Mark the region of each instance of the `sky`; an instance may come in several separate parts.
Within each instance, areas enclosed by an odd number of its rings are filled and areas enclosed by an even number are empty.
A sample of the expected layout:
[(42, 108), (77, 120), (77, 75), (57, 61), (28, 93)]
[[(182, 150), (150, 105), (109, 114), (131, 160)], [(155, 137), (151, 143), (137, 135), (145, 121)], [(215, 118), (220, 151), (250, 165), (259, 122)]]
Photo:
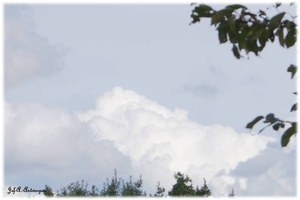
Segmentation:
[[(272, 113), (285, 120), (296, 120), (295, 114), (288, 111), (295, 102), (296, 81), (286, 72), (288, 65), (296, 63), (296, 48), (283, 49), (277, 41), (268, 45), (258, 58), (251, 54), (249, 58), (237, 60), (232, 53), (230, 44), (219, 44), (217, 32), (208, 19), (189, 26), (192, 7), (188, 4), (79, 4), (43, 4), (12, 5), (5, 4), (4, 9), (4, 186), (27, 186), (37, 189), (44, 188), (45, 184), (49, 185), (56, 191), (72, 182), (83, 180), (101, 189), (107, 177), (111, 178), (116, 168), (119, 176), (126, 180), (131, 174), (135, 180), (142, 174), (144, 182), (143, 189), (149, 193), (154, 193), (158, 181), (169, 191), (175, 182), (173, 175), (177, 170), (190, 176), (194, 185), (202, 186), (204, 177), (214, 196), (228, 196), (233, 187), (237, 196), (295, 196), (297, 191), (296, 182), (296, 138), (292, 138), (288, 146), (281, 149), (280, 140), (283, 130), (276, 132), (270, 128), (257, 135), (263, 124), (259, 124), (251, 132), (245, 128), (246, 124), (257, 116)], [(268, 8), (270, 4), (246, 5), (253, 11)], [(279, 8), (292, 14), (296, 13), (294, 6), (285, 5)], [(213, 8), (220, 9), (226, 5), (214, 4)], [(273, 9), (267, 9), (271, 16), (278, 12)]]

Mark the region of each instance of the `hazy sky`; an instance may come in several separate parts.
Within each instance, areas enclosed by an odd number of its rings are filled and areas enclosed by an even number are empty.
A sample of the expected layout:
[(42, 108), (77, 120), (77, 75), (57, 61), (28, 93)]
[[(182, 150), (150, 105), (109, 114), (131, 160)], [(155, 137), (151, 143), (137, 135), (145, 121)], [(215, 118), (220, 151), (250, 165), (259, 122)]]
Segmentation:
[[(252, 135), (244, 126), (257, 115), (265, 115), (271, 112), (283, 119), (295, 120), (295, 115), (290, 113), (290, 108), (296, 101), (296, 83), (286, 71), (288, 66), (296, 63), (296, 48), (283, 49), (277, 40), (267, 46), (259, 58), (250, 53), (250, 58), (238, 60), (233, 56), (230, 44), (219, 44), (217, 33), (208, 20), (204, 20), (199, 24), (189, 26), (192, 7), (187, 4), (145, 5), (98, 4), (82, 5), (5, 5), (4, 10), (5, 53), (4, 72), (5, 129), (4, 184), (8, 186), (27, 186), (39, 189), (48, 183), (55, 191), (72, 182), (83, 180), (100, 188), (107, 177), (111, 177), (116, 168), (120, 177), (127, 179), (131, 174), (135, 180), (142, 174), (144, 182), (144, 190), (154, 194), (158, 180), (168, 191), (174, 183), (173, 173), (179, 171), (188, 174), (196, 185), (202, 185), (205, 176), (209, 187), (216, 196), (227, 196), (233, 187), (237, 196), (285, 196), (296, 195), (296, 138), (292, 139), (288, 147), (281, 149), (280, 140), (283, 130), (276, 132), (268, 128), (261, 135), (256, 134), (262, 125), (258, 125)], [(250, 5), (251, 11), (268, 8), (270, 4)], [(295, 8), (287, 5), (280, 8), (295, 14)], [(269, 9), (269, 14), (275, 14), (277, 10)], [(225, 5), (214, 5), (215, 9)]]

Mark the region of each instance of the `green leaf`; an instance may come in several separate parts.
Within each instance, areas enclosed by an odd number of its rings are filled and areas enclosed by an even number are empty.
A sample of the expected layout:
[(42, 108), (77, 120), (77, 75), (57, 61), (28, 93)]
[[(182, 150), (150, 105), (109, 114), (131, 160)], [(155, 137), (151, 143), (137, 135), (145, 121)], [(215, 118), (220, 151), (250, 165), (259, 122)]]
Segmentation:
[(225, 8), (231, 8), (235, 10), (238, 9), (242, 8), (246, 9), (248, 8), (240, 4), (232, 4), (234, 5), (230, 5)]
[(229, 25), (227, 21), (223, 21), (220, 23), (219, 24), (217, 28), (218, 31), (220, 32), (227, 33), (229, 30)]
[(255, 26), (250, 26), (248, 31), (247, 36), (252, 38), (253, 40), (254, 38), (256, 34), (255, 34), (259, 27)]
[(263, 116), (259, 116), (257, 117), (252, 121), (247, 124), (246, 128), (248, 129), (252, 129), (254, 125), (262, 119), (265, 118)]
[(226, 21), (221, 21), (223, 22), (219, 23), (217, 30), (219, 31), (218, 36), (219, 36), (219, 40), (220, 44), (227, 42), (227, 33), (229, 30), (228, 22)]
[(292, 28), (295, 28), (297, 26), (294, 22), (287, 20), (285, 20), (282, 22), (285, 27), (289, 30)]
[(227, 36), (226, 32), (219, 31), (218, 37), (219, 35), (219, 40), (220, 44), (227, 42)]
[(269, 30), (272, 31), (277, 27), (278, 27), (278, 26), (282, 19), (285, 14), (285, 12), (281, 12), (283, 13), (280, 13), (271, 18), (268, 26)]
[(211, 18), (211, 25), (215, 25), (221, 21), (224, 17), (225, 15), (230, 14), (231, 14), (233, 10), (228, 8), (229, 9), (224, 9), (214, 13)]
[(265, 28), (263, 28), (264, 32), (263, 30), (263, 33), (262, 33), (260, 38), (264, 39), (267, 43), (267, 41), (270, 35), (269, 31)]
[(259, 11), (259, 16), (263, 16), (262, 15), (266, 16), (266, 13), (264, 11), (260, 10)]
[(235, 27), (236, 27), (235, 21), (234, 17), (230, 17), (228, 21), (229, 23), (230, 31), (234, 33), (235, 33), (236, 29)]
[(199, 17), (211, 17), (214, 11), (212, 8), (212, 7), (209, 6), (204, 4), (200, 4), (200, 5), (194, 8), (193, 12), (196, 12), (197, 13)]
[(196, 22), (200, 22), (200, 17), (198, 15), (192, 14), (191, 13), (191, 18), (193, 18), (193, 21), (189, 23), (191, 24), (189, 25), (196, 23)]
[(286, 130), (283, 135), (281, 139), (281, 146), (283, 147), (287, 146), (292, 135), (296, 134), (296, 128), (297, 124), (298, 123), (294, 122), (291, 127)]
[(280, 44), (283, 48), (285, 44), (285, 42), (283, 34), (283, 27), (282, 27), (277, 30), (277, 34), (279, 41)]
[(257, 46), (257, 41), (255, 40), (248, 40), (246, 46), (245, 50), (251, 52), (255, 53), (256, 57), (258, 54), (258, 52), (260, 48)]
[(259, 28), (261, 29), (257, 29), (255, 32), (254, 40), (255, 39), (257, 39), (261, 37), (261, 36), (265, 31), (265, 29), (263, 28)]
[(239, 29), (238, 39), (240, 43), (244, 43), (248, 33), (249, 29), (249, 27), (245, 26), (241, 26)]
[(292, 79), (297, 71), (297, 67), (294, 65), (292, 64), (288, 67), (287, 72), (290, 72), (291, 74), (291, 79)]
[(237, 59), (241, 59), (239, 58), (241, 57), (237, 47), (235, 47), (237, 46), (233, 44), (233, 48), (232, 49), (234, 55)]
[(272, 31), (269, 37), (270, 41), (273, 42), (274, 42), (275, 38), (274, 34), (273, 33)]
[(260, 51), (261, 50), (265, 47), (266, 42), (268, 41), (269, 35), (269, 31), (264, 28), (261, 30), (263, 30), (262, 33), (261, 32), (259, 39), (258, 37), (259, 40), (259, 42), (261, 45)]
[(296, 29), (295, 27), (291, 27), (288, 31), (288, 32), (285, 39), (285, 43), (287, 47), (288, 48), (293, 46), (296, 42)]
[(277, 121), (279, 119), (275, 118), (275, 117), (273, 113), (268, 114), (266, 117), (266, 121), (265, 119), (264, 123), (273, 123)]
[(273, 129), (276, 131), (278, 131), (279, 127), (280, 127), (281, 123), (275, 123), (277, 124), (273, 125)]
[(298, 110), (297, 109), (297, 103), (295, 103), (292, 107), (290, 112)]
[(239, 48), (240, 52), (242, 49), (246, 49), (246, 43), (244, 42), (239, 42)]
[(286, 124), (282, 123), (280, 124), (281, 128), (284, 128), (286, 126), (284, 125)]
[(208, 11), (209, 10), (213, 10), (212, 7), (205, 4), (200, 4), (199, 9), (201, 10)]
[(283, 3), (277, 3), (275, 4), (276, 8), (277, 8)]
[(233, 44), (238, 43), (238, 36), (235, 34), (231, 32), (228, 32), (229, 38), (231, 43)]

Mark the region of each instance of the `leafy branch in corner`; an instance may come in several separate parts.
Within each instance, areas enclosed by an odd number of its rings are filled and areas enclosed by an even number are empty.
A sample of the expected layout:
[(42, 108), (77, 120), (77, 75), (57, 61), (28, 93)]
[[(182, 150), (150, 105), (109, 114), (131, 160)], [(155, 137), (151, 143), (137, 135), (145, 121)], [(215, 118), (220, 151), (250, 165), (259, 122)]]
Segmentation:
[[(255, 54), (255, 56), (259, 56), (259, 54), (265, 47), (268, 42), (274, 42), (276, 38), (277, 38), (280, 45), (284, 48), (289, 48), (294, 46), (297, 40), (296, 36), (297, 34), (297, 25), (293, 20), (297, 17), (285, 12), (281, 12), (278, 8), (283, 4), (279, 3), (275, 3), (273, 6), (279, 13), (272, 17), (268, 17), (265, 11), (261, 10), (257, 13), (251, 13), (246, 6), (239, 4), (234, 4), (226, 6), (224, 9), (218, 10), (214, 10), (212, 7), (205, 4), (198, 4), (193, 3), (194, 8), (191, 15), (192, 20), (190, 25), (200, 22), (204, 18), (211, 18), (211, 25), (215, 27), (218, 32), (218, 37), (220, 44), (226, 43), (228, 42), (232, 44), (232, 51), (234, 56), (238, 59), (243, 58), (241, 54), (244, 50), (249, 60), (249, 53), (251, 52)], [(263, 119), (265, 119), (264, 123), (268, 124), (264, 128), (259, 131), (259, 133), (266, 129), (268, 127), (272, 126), (275, 131), (285, 128), (286, 123), (291, 126), (282, 134), (281, 144), (283, 148), (288, 144), (292, 135), (296, 135), (297, 131), (297, 122), (293, 122), (285, 121), (275, 117), (274, 113), (271, 113), (265, 116), (259, 116), (247, 124), (246, 128), (251, 130), (256, 123)], [(286, 71), (291, 73), (291, 79), (293, 79), (297, 71), (297, 65), (291, 64)], [(290, 110), (292, 112), (297, 110), (297, 103), (295, 103)], [(287, 20), (286, 15), (291, 16), (292, 20)], [(289, 5), (292, 6), (293, 2)]]

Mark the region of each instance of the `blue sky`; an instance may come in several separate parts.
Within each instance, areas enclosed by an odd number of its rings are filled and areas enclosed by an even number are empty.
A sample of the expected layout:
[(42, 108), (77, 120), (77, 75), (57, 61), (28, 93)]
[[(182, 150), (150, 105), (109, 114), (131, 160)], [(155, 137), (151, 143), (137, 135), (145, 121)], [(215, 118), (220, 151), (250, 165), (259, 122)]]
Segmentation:
[[(296, 63), (296, 48), (282, 49), (277, 41), (268, 45), (259, 57), (250, 54), (250, 58), (238, 60), (233, 57), (230, 44), (219, 44), (217, 33), (207, 20), (195, 25), (189, 26), (192, 7), (187, 4), (173, 5), (123, 5), (119, 4), (73, 5), (4, 5), (5, 49), (4, 78), (5, 124), (4, 185), (31, 185), (39, 188), (47, 184), (57, 189), (70, 183), (82, 179), (101, 188), (105, 178), (113, 175), (113, 169), (117, 168), (120, 175), (126, 178), (131, 174), (137, 178), (141, 173), (144, 177), (146, 191), (153, 191), (158, 180), (168, 190), (173, 183), (173, 171), (181, 171), (189, 175), (199, 186), (205, 178), (216, 196), (228, 195), (233, 187), (240, 196), (288, 196), (296, 194), (296, 139), (292, 140), (289, 146), (284, 149), (280, 148), (280, 137), (283, 131), (275, 132), (269, 128), (260, 135), (250, 134), (245, 125), (255, 117), (272, 112), (284, 119), (295, 120), (295, 115), (288, 111), (297, 99), (292, 93), (296, 91), (296, 81), (291, 79), (286, 70), (289, 65)], [(269, 4), (249, 5), (252, 11), (267, 8)], [(295, 14), (295, 8), (287, 5), (281, 8)], [(269, 14), (276, 14), (276, 10), (269, 9)], [(214, 9), (225, 6), (216, 4)], [(254, 131), (259, 131), (260, 125)]]

